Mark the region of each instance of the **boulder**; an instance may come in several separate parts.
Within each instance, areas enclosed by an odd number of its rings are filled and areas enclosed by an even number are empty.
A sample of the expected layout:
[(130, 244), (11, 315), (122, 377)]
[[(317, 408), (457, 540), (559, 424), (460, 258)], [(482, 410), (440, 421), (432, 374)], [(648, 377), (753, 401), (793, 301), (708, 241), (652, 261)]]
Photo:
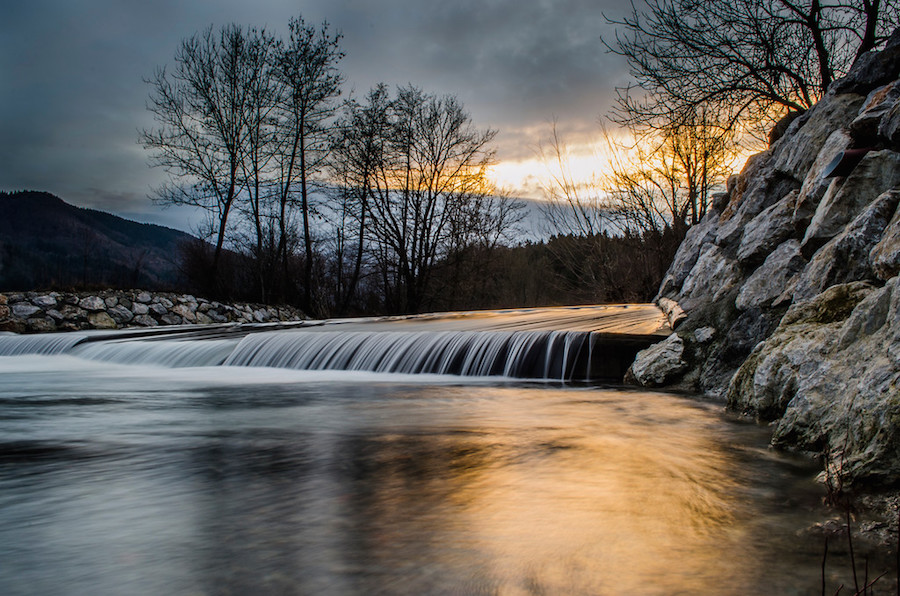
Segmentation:
[(802, 244), (805, 254), (809, 254), (839, 233), (847, 223), (867, 205), (884, 192), (900, 185), (900, 153), (888, 150), (869, 152), (856, 167), (850, 175), (843, 179), (837, 178), (833, 180), (817, 209), (805, 233)]
[(708, 213), (699, 223), (691, 227), (680, 245), (672, 262), (661, 284), (657, 298), (674, 296), (679, 292), (685, 280), (699, 257), (702, 247), (713, 242), (718, 222), (718, 213)]
[(882, 139), (886, 141), (896, 150), (900, 149), (900, 102), (897, 102), (888, 113), (884, 115), (879, 124), (878, 131), (878, 136)]
[(876, 276), (880, 279), (885, 281), (900, 274), (900, 208), (894, 214), (883, 234), (881, 240), (874, 246), (869, 254), (869, 261)]
[(836, 156), (850, 147), (852, 142), (850, 134), (845, 129), (840, 129), (833, 132), (826, 141), (809, 170), (800, 189), (792, 219), (795, 229), (802, 232), (808, 225), (813, 216), (818, 205), (825, 194), (832, 180), (822, 176), (826, 168)]
[(649, 387), (655, 387), (660, 386), (670, 381), (687, 368), (687, 363), (683, 360), (684, 346), (683, 340), (674, 332), (666, 339), (638, 353), (629, 371), (629, 378), (642, 386)]
[(180, 325), (184, 322), (181, 317), (175, 314), (168, 313), (163, 315), (159, 318), (160, 324), (169, 325)]
[(132, 323), (138, 325), (146, 327), (154, 327), (160, 325), (157, 321), (150, 316), (146, 314), (138, 314), (133, 318)]
[(134, 302), (131, 308), (132, 312), (136, 315), (145, 315), (149, 313), (150, 307), (145, 303), (138, 302)]
[(877, 141), (879, 125), (883, 117), (890, 112), (900, 98), (900, 81), (895, 80), (870, 92), (865, 101), (857, 117), (849, 126), (853, 136), (858, 142), (867, 143), (873, 143)]
[(53, 332), (57, 330), (57, 325), (53, 318), (47, 317), (28, 318), (27, 323), (29, 331), (34, 333)]
[(815, 254), (801, 274), (794, 289), (793, 296), (794, 301), (808, 300), (833, 284), (870, 279), (875, 277), (869, 261), (870, 252), (882, 238), (884, 231), (895, 212), (900, 198), (900, 190), (882, 193), (840, 233)]
[(88, 313), (88, 321), (93, 328), (100, 329), (116, 329), (118, 326), (115, 320), (108, 314), (104, 311), (98, 311)]
[(133, 319), (133, 313), (123, 306), (116, 304), (107, 310), (107, 312), (120, 326), (129, 322)]
[(26, 302), (20, 302), (12, 304), (11, 309), (12, 316), (19, 319), (27, 319), (43, 310), (39, 307)]
[(792, 239), (785, 242), (767, 257), (765, 261), (742, 285), (734, 305), (740, 310), (747, 310), (754, 307), (768, 307), (781, 296), (794, 278), (806, 266), (806, 261), (800, 252), (800, 246), (797, 240)]
[(688, 275), (676, 300), (680, 303), (685, 310), (689, 311), (704, 303), (713, 302), (718, 300), (729, 291), (743, 278), (737, 261), (729, 257), (716, 245), (706, 245), (702, 250), (694, 266)]
[(804, 180), (814, 161), (833, 131), (840, 129), (850, 124), (856, 117), (865, 97), (851, 93), (845, 94), (828, 94), (809, 111), (804, 123), (794, 135), (785, 137), (772, 149), (776, 156), (774, 166), (776, 171), (800, 181)]
[(32, 304), (36, 305), (45, 309), (50, 308), (55, 308), (57, 305), (57, 299), (50, 295), (41, 295), (35, 297), (31, 299)]
[(196, 316), (190, 305), (193, 304), (195, 308), (197, 303), (179, 303), (171, 308), (171, 313), (180, 317), (187, 323), (191, 323), (196, 322)]
[(90, 296), (79, 299), (78, 303), (79, 306), (87, 311), (94, 312), (104, 311), (106, 307), (105, 301), (101, 298), (97, 296)]
[(143, 304), (147, 304), (151, 303), (153, 297), (152, 297), (150, 293), (145, 291), (141, 291), (135, 296), (135, 301)]
[(758, 263), (767, 257), (773, 250), (794, 233), (794, 227), (792, 219), (799, 191), (793, 191), (771, 206), (764, 210), (745, 226), (737, 254), (737, 259), (743, 263)]

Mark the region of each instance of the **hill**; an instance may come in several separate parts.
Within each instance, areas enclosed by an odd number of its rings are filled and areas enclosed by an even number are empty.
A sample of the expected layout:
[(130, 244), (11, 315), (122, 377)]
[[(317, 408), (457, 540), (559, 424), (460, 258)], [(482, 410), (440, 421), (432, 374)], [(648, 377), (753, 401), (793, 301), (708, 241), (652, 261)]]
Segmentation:
[(0, 193), (0, 291), (73, 286), (102, 286), (156, 289), (169, 289), (181, 286), (178, 259), (181, 245), (195, 239), (188, 234), (162, 226), (133, 222), (108, 213), (74, 206), (49, 193), (33, 191)]

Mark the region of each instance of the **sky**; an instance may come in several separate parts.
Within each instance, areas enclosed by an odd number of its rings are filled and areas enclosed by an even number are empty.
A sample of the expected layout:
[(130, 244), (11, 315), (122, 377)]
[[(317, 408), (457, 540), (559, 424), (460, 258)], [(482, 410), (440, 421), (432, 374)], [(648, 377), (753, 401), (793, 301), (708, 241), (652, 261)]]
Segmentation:
[(614, 34), (604, 16), (619, 17), (630, 4), (621, 0), (349, 0), (32, 0), (5, 3), (0, 20), (0, 190), (45, 190), (77, 205), (109, 211), (136, 220), (190, 230), (195, 215), (183, 209), (163, 209), (149, 201), (153, 189), (168, 180), (164, 171), (149, 166), (149, 154), (138, 142), (139, 130), (154, 126), (146, 106), (150, 88), (144, 81), (157, 67), (169, 64), (182, 40), (208, 27), (229, 23), (264, 28), (282, 36), (291, 16), (301, 16), (310, 24), (328, 23), (343, 36), (345, 92), (361, 95), (381, 81), (391, 86), (411, 83), (430, 93), (455, 95), (462, 101), (478, 127), (496, 129), (497, 181), (522, 197), (539, 198), (538, 182), (547, 170), (536, 156), (541, 141), (548, 138), (553, 120), (581, 169), (592, 167), (600, 119), (613, 105), (616, 87), (628, 83), (627, 67), (620, 58), (607, 52), (600, 39)]

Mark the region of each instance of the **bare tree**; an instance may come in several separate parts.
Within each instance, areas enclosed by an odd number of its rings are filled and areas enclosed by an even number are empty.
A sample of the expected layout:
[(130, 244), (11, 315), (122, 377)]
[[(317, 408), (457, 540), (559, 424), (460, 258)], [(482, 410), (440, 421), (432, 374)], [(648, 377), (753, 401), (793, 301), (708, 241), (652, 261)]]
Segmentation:
[(722, 111), (730, 128), (748, 124), (770, 123), (787, 111), (804, 111), (820, 99), (831, 82), (845, 73), (857, 57), (879, 45), (900, 21), (898, 0), (734, 0), (727, 2), (699, 2), (695, 0), (646, 0), (639, 9), (633, 2), (630, 15), (620, 20), (608, 19), (617, 27), (615, 39), (604, 41), (610, 50), (627, 58), (637, 86), (621, 90), (617, 121), (641, 126), (668, 125), (687, 110), (705, 106)]
[(337, 107), (335, 102), (341, 91), (342, 76), (337, 70), (337, 64), (344, 55), (339, 49), (340, 34), (331, 34), (327, 23), (318, 28), (306, 24), (302, 18), (292, 18), (289, 24), (290, 36), (286, 42), (279, 44), (275, 72), (284, 89), (278, 107), (278, 122), (280, 142), (276, 151), (278, 188), (277, 198), (278, 208), (279, 236), (278, 250), (286, 273), (288, 256), (287, 251), (289, 208), (299, 187), (299, 199), (305, 256), (303, 283), (303, 305), (308, 311), (312, 306), (311, 301), (313, 280), (314, 252), (311, 224), (312, 217), (310, 193), (313, 176), (322, 167), (328, 143), (328, 121)]
[(144, 146), (152, 151), (154, 164), (165, 168), (172, 178), (171, 184), (159, 189), (156, 199), (163, 204), (184, 204), (201, 207), (213, 214), (216, 223), (215, 248), (210, 275), (211, 284), (216, 285), (219, 264), (231, 213), (241, 189), (242, 150), (248, 134), (246, 110), (250, 98), (248, 81), (258, 74), (248, 52), (248, 39), (257, 35), (254, 30), (245, 31), (236, 25), (228, 25), (215, 32), (210, 28), (183, 41), (175, 56), (175, 66), (170, 72), (161, 67), (147, 83), (152, 86), (149, 107), (157, 123), (157, 128), (142, 131), (140, 137)]

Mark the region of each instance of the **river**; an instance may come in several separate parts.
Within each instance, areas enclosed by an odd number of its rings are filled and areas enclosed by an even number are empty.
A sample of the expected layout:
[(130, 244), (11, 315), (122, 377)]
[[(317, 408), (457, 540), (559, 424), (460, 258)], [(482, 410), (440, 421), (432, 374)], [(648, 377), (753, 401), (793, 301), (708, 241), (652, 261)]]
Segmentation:
[[(166, 366), (92, 360), (67, 353), (0, 356), (0, 595), (316, 594), (648, 594), (819, 594), (823, 540), (805, 530), (825, 516), (815, 462), (768, 449), (768, 429), (725, 415), (722, 405), (689, 396), (583, 383), (490, 377), (324, 370), (314, 371), (247, 366)], [(829, 583), (851, 582), (838, 552), (830, 562)]]

